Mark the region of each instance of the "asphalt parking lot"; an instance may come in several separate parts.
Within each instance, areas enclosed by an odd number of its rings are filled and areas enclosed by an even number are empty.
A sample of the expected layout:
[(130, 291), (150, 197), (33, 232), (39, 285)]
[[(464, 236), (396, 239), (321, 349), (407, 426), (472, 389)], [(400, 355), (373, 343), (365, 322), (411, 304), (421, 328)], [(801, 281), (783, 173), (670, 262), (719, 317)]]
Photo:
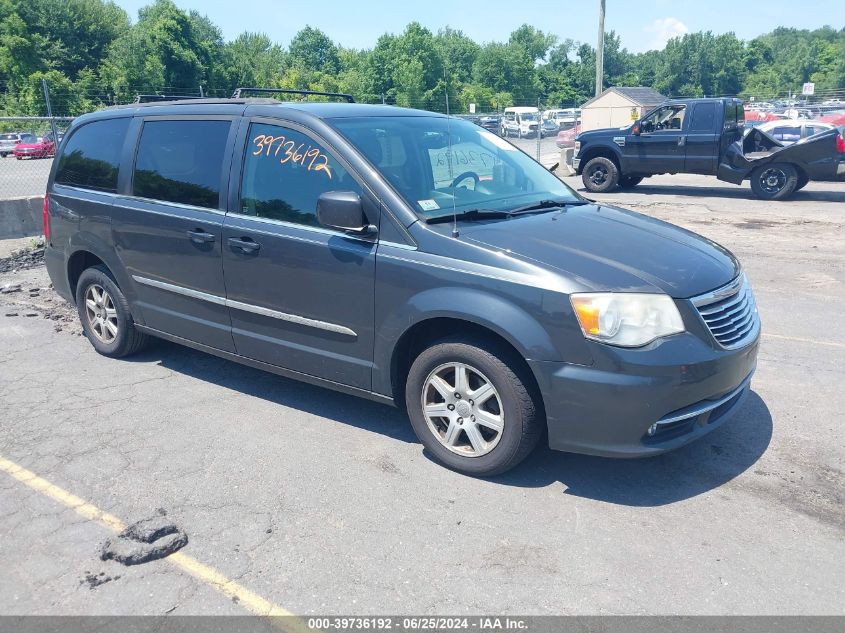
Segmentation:
[[(635, 190), (595, 197), (676, 223), (725, 245), (741, 259), (755, 289), (765, 331), (751, 395), (734, 419), (702, 440), (670, 454), (646, 460), (619, 461), (538, 450), (513, 472), (490, 480), (471, 479), (439, 467), (425, 455), (400, 411), (260, 372), (163, 342), (138, 357), (118, 362), (97, 356), (50, 290), (44, 267), (0, 273), (0, 285), (20, 283), (21, 291), (0, 295), (0, 586), (1, 614), (240, 614), (277, 608), (300, 614), (845, 614), (845, 424), (845, 330), (839, 327), (845, 305), (845, 186), (815, 182), (786, 202), (768, 203), (752, 199), (749, 190), (701, 176), (652, 177)], [(188, 535), (188, 544), (176, 556), (129, 567), (100, 559), (100, 547), (121, 526), (162, 512)]]

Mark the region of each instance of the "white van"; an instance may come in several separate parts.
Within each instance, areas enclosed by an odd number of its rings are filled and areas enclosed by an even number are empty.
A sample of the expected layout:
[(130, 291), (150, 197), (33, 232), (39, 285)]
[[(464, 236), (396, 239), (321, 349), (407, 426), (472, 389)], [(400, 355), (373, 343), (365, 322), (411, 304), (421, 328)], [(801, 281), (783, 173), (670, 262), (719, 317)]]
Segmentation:
[(551, 120), (558, 124), (563, 130), (574, 126), (581, 118), (581, 108), (563, 108), (561, 109), (552, 109), (544, 111), (543, 118)]
[(538, 108), (534, 107), (509, 107), (504, 110), (501, 122), (501, 136), (504, 137), (514, 135), (520, 138), (534, 136), (535, 138), (538, 133), (540, 121), (540, 114)]

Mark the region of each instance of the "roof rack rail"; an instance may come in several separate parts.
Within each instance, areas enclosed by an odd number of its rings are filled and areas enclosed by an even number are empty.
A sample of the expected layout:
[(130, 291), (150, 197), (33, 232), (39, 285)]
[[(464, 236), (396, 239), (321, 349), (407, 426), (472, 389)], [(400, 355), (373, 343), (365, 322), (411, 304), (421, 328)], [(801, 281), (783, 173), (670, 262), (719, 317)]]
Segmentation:
[(288, 89), (266, 88), (251, 88), (243, 87), (236, 89), (232, 96), (233, 99), (238, 99), (242, 97), (242, 93), (246, 92), (261, 93), (270, 93), (293, 94), (307, 96), (321, 96), (341, 98), (345, 100), (349, 103), (354, 103), (354, 99), (352, 95), (344, 93), (328, 92)]
[(201, 99), (206, 97), (195, 95), (171, 95), (149, 94), (137, 94), (133, 103), (145, 103), (159, 101), (168, 101), (192, 99)]

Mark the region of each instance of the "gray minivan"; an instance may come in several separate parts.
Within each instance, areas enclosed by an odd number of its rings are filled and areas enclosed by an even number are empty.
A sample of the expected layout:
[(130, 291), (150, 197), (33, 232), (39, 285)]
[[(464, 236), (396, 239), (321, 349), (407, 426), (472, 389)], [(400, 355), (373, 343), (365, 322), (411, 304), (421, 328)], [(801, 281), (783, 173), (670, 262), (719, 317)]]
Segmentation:
[(755, 368), (760, 328), (754, 296), (738, 261), (724, 248), (700, 236), (658, 220), (585, 199), (508, 141), (472, 123), (428, 112), (376, 105), (237, 98), (129, 105), (82, 116), (72, 124), (57, 154), (44, 203), (47, 266), (57, 292), (76, 304), (87, 337), (100, 354), (117, 358), (139, 351), (152, 335), (275, 373), (406, 408), (415, 433), (436, 460), (461, 472), (486, 477), (520, 463), (545, 434), (552, 449), (618, 457), (650, 456), (685, 444), (719, 426), (739, 406)]

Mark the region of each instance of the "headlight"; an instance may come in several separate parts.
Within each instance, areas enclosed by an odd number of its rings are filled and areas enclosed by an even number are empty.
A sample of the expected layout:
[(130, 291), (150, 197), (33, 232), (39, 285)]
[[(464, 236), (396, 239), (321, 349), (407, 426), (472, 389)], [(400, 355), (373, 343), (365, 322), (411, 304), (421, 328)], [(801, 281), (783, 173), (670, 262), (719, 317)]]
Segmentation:
[(575, 141), (574, 146), (574, 155), (577, 156), (580, 150), (581, 144), (581, 142), (579, 141)]
[(570, 299), (584, 335), (587, 338), (613, 345), (625, 347), (637, 347), (642, 346), (658, 338), (682, 332), (685, 328), (681, 317), (672, 299), (664, 294), (616, 293), (581, 293), (571, 295)]

